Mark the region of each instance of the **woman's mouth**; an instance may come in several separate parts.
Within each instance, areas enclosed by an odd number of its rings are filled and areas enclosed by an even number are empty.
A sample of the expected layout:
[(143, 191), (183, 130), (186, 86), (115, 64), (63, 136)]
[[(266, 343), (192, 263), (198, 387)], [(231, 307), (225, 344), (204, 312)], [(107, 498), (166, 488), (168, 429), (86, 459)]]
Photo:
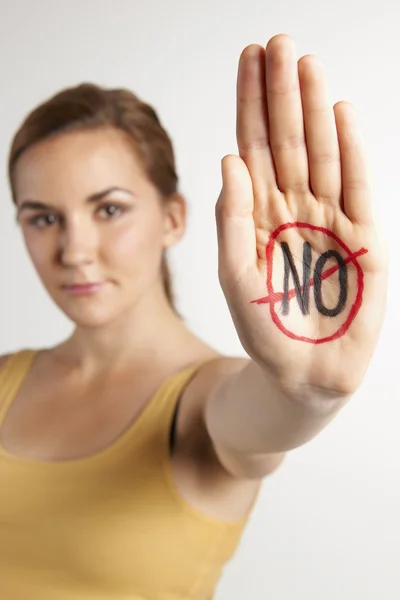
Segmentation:
[(66, 285), (62, 287), (68, 294), (76, 296), (77, 295), (92, 295), (100, 291), (104, 284), (103, 282), (92, 282), (94, 283), (76, 284)]

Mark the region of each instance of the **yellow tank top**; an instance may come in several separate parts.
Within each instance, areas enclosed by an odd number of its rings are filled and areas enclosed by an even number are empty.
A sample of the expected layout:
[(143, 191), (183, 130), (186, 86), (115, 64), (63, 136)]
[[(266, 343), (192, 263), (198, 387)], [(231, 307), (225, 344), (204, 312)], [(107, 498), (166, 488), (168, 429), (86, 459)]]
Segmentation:
[[(183, 370), (166, 380), (159, 388), (138, 418), (118, 439), (103, 451), (82, 459), (49, 462), (17, 458), (0, 446), (0, 599), (14, 600), (211, 600), (224, 566), (234, 554), (250, 513), (242, 520), (225, 522), (212, 518), (191, 507), (181, 496), (174, 485), (170, 464), (169, 435), (174, 412), (180, 393), (199, 367), (201, 363)], [(12, 355), (0, 372), (0, 427), (11, 404), (30, 367), (35, 351), (25, 350)]]

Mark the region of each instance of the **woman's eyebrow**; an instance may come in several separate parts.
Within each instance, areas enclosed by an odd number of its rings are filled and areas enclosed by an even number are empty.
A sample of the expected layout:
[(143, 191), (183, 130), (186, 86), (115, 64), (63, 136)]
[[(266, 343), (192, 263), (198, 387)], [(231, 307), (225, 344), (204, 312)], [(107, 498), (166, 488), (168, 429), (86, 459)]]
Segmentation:
[[(18, 215), (24, 210), (57, 210), (56, 207), (40, 202), (28, 199), (23, 201), (18, 208)], [(86, 202), (89, 203), (93, 203), (98, 202), (106, 196), (112, 192), (117, 191), (121, 191), (127, 193), (132, 196), (134, 195), (132, 191), (124, 188), (114, 186), (98, 192), (94, 193), (87, 197)]]
[(134, 194), (132, 191), (127, 189), (115, 186), (114, 186), (93, 194), (88, 197), (86, 201), (89, 203), (96, 202), (97, 202), (112, 192), (117, 191), (121, 191), (130, 195), (133, 196)]

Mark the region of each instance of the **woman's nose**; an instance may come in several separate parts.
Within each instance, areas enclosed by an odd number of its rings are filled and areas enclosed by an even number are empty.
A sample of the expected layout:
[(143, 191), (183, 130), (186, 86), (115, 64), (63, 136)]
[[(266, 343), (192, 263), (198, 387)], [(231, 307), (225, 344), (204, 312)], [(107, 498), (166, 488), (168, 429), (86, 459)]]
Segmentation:
[(62, 234), (61, 239), (60, 257), (63, 266), (74, 267), (92, 263), (94, 261), (97, 246), (95, 233), (92, 227), (80, 223), (76, 223), (71, 225), (66, 226)]

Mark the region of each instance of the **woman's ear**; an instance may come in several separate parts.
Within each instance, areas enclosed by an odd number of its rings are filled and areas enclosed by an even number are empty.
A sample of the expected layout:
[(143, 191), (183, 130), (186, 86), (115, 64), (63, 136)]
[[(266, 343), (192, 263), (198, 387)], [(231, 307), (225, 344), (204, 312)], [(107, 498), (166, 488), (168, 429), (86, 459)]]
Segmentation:
[(173, 194), (168, 200), (164, 201), (163, 209), (164, 213), (164, 240), (163, 247), (167, 248), (172, 246), (179, 242), (185, 233), (186, 229), (187, 207), (185, 198), (179, 194)]

